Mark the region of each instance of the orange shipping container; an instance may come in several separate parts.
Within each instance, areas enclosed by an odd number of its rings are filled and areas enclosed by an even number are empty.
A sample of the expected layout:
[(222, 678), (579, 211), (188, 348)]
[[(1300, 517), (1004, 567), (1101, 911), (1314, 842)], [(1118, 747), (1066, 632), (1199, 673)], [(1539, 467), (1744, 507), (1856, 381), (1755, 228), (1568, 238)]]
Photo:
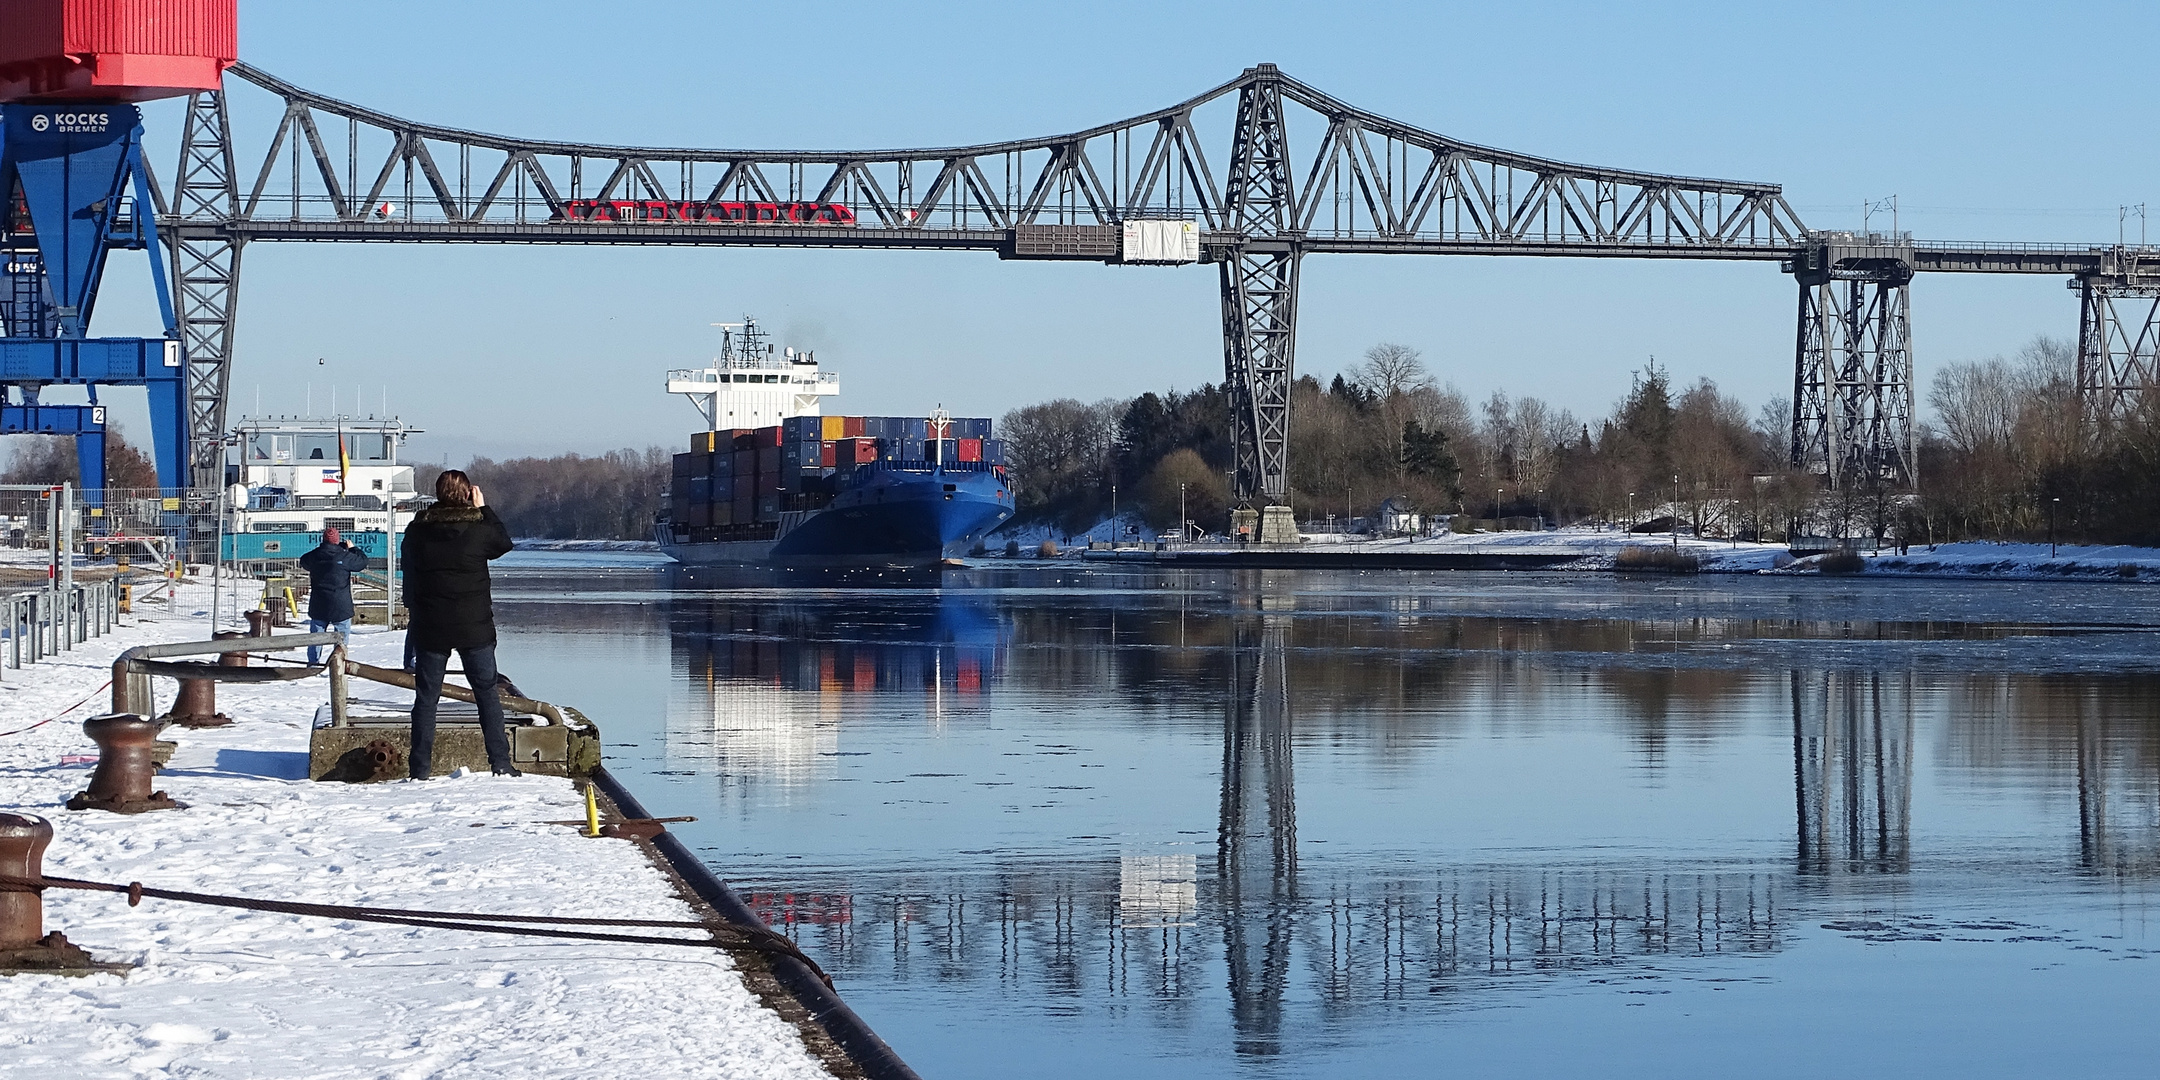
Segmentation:
[(839, 416), (826, 416), (821, 418), (821, 440), (829, 442), (846, 437), (845, 428), (845, 417)]

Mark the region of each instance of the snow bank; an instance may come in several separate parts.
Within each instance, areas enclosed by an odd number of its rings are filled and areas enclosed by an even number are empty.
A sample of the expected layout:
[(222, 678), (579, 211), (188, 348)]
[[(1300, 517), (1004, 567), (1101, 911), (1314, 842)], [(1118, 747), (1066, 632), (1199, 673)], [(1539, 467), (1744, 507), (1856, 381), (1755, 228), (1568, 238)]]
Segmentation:
[[(1980, 541), (1910, 546), (1903, 556), (1886, 547), (1881, 555), (1864, 546), (1859, 552), (1865, 564), (1862, 573), (1872, 576), (1890, 576), (2011, 580), (2082, 580), (2127, 583), (2160, 581), (2160, 549), (2122, 545), (2088, 546)], [(1819, 557), (1798, 561), (1783, 571), (1787, 573), (1819, 572)]]
[[(139, 965), (126, 975), (0, 977), (0, 1076), (139, 1077), (810, 1077), (827, 1075), (792, 1026), (751, 997), (726, 954), (712, 949), (530, 939), (227, 910), (151, 899), (136, 908), (108, 894), (48, 891), (45, 923), (99, 958)], [(239, 721), (227, 729), (167, 732), (182, 745), (157, 785), (189, 808), (130, 817), (60, 807), (89, 778), (89, 765), (60, 763), (64, 755), (95, 754), (79, 723), (104, 708), (110, 661), (131, 645), (205, 637), (208, 587), (190, 583), (172, 612), (139, 614), (117, 632), (46, 663), (6, 673), (0, 688), (0, 732), (36, 724), (89, 696), (89, 703), (56, 722), (0, 740), (0, 807), (51, 818), (57, 835), (44, 863), (49, 874), (263, 898), (454, 911), (667, 919), (695, 917), (635, 846), (538, 823), (581, 816), (579, 798), (564, 779), (469, 777), (365, 786), (305, 780), (308, 721), (325, 695), (326, 681), (218, 688), (220, 707)], [(357, 636), (355, 658), (396, 667), (401, 634)]]

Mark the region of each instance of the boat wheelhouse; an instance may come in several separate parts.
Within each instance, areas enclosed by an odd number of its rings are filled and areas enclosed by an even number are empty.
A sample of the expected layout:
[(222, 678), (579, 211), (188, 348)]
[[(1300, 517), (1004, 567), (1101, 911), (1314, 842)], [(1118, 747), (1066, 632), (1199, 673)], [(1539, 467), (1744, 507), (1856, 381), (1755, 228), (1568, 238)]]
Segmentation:
[(389, 535), (402, 532), (421, 503), (411, 466), (398, 464), (398, 452), (405, 439), (421, 430), (390, 417), (243, 417), (236, 426), (226, 465), (228, 521), (224, 546), (227, 561), (269, 562), (293, 560), (319, 544), (324, 528), (334, 527), (375, 563), (387, 560)]

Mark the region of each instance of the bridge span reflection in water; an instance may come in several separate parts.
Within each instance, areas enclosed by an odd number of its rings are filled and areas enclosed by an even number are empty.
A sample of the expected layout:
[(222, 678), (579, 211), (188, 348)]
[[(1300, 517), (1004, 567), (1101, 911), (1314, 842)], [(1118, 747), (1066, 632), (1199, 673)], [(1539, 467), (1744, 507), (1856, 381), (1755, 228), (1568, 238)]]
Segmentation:
[(1596, 1063), (1713, 1027), (1736, 1039), (1798, 1039), (1825, 987), (1858, 980), (1887, 1003), (1919, 995), (2017, 1012), (1990, 1037), (1902, 1027), (1895, 1038), (1934, 1062), (2015, 1063), (2020, 1046), (2061, 1063), (2066, 1039), (2097, 1064), (2153, 1044), (2151, 1037), (2078, 1038), (2033, 1001), (2053, 991), (2004, 972), (2060, 967), (2087, 986), (2140, 972), (2108, 1008), (2160, 1004), (2148, 920), (2160, 861), (2160, 690), (2140, 591), (2072, 587), (1894, 595), (1807, 582), (1619, 582), (1551, 576), (991, 573), (948, 576), (941, 586), (778, 588), (762, 578), (672, 573), (555, 590), (560, 575), (517, 579), (504, 613), (558, 677), (595, 661), (585, 627), (638, 640), (648, 714), (608, 716), (612, 761), (669, 813), (700, 814), (688, 837), (770, 917), (831, 968), (853, 1003), (927, 1075), (993, 1075), (1024, 1059), (1039, 1073), (1235, 1074), (1257, 1068), (1305, 1076), (1457, 1053), (1464, 1062), (1569, 1064), (1576, 1049), (1539, 1045), (1546, 1024), (1589, 1035)]

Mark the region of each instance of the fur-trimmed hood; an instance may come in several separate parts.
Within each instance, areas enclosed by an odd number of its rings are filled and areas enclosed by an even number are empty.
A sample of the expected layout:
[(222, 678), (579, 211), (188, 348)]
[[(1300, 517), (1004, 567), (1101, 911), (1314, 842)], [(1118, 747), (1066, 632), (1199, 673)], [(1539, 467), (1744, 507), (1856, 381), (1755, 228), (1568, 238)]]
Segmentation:
[(484, 516), (480, 508), (468, 506), (450, 506), (438, 504), (420, 511), (413, 519), (413, 524), (451, 524), (470, 523), (482, 521)]

